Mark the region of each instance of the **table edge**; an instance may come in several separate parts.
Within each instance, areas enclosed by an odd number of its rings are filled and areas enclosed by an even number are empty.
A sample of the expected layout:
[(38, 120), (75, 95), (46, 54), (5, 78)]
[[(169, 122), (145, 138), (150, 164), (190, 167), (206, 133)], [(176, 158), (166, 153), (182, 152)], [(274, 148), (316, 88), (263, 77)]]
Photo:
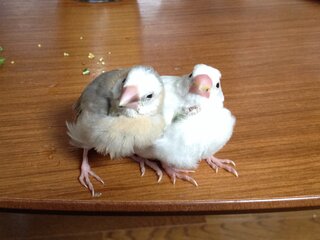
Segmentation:
[(174, 200), (152, 201), (110, 201), (93, 199), (91, 200), (72, 200), (50, 199), (38, 199), (16, 198), (0, 198), (0, 209), (40, 210), (55, 211), (97, 212), (231, 212), (269, 210), (302, 208), (300, 209), (316, 208), (320, 208), (320, 196), (301, 196), (299, 197), (281, 198), (259, 199), (227, 200)]

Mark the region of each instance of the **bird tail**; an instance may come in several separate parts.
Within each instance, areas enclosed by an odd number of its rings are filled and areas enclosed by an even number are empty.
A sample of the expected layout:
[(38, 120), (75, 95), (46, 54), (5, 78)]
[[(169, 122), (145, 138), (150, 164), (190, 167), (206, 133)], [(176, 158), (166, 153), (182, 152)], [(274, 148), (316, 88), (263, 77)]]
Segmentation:
[(67, 133), (70, 138), (70, 144), (76, 147), (81, 148), (90, 148), (86, 142), (84, 140), (84, 132), (81, 130), (84, 129), (80, 126), (74, 123), (71, 123), (66, 121), (66, 125), (68, 130)]

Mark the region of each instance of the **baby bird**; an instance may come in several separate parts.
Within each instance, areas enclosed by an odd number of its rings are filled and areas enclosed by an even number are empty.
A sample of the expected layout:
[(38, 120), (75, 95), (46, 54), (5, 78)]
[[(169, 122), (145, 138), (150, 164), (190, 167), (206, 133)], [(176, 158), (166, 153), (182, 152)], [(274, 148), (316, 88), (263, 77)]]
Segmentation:
[(227, 159), (223, 160), (214, 157), (213, 155), (221, 149), (229, 140), (232, 134), (235, 123), (235, 118), (228, 109), (223, 107), (224, 98), (220, 82), (221, 74), (219, 70), (203, 64), (199, 64), (194, 67), (186, 92), (183, 105), (173, 120), (172, 124), (166, 128), (162, 137), (156, 140), (152, 146), (143, 151), (136, 151), (139, 156), (150, 159), (158, 159), (166, 172), (175, 184), (176, 178), (188, 181), (197, 186), (197, 182), (186, 174), (198, 166), (199, 160), (204, 159), (214, 169), (223, 168), (237, 176), (237, 172), (230, 164), (235, 165), (233, 161)]
[[(83, 158), (81, 168), (81, 174), (79, 178), (80, 183), (90, 190), (93, 197), (95, 193), (94, 188), (89, 177), (91, 175), (102, 183), (104, 183), (102, 179), (92, 171), (88, 162), (88, 151), (93, 148), (98, 152), (105, 155), (109, 154), (111, 158), (120, 157), (128, 157), (134, 155), (134, 147), (143, 148), (151, 145), (155, 139), (160, 137), (165, 126), (165, 122), (162, 113), (162, 108), (164, 91), (162, 83), (158, 74), (153, 68), (145, 66), (137, 66), (127, 69), (120, 69), (107, 72), (99, 76), (85, 88), (79, 99), (74, 106), (77, 116), (75, 123), (67, 123), (68, 133), (71, 139), (71, 144), (76, 147), (83, 148)], [(159, 173), (159, 168), (152, 162), (145, 160), (144, 162)]]

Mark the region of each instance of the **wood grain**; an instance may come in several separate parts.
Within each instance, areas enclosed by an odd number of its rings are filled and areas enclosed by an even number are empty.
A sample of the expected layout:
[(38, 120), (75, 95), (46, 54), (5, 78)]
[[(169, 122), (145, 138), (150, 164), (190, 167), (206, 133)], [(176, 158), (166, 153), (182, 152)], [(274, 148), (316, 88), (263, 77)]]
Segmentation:
[[(318, 1), (287, 0), (283, 1), (217, 1), (201, 0), (196, 4), (190, 1), (170, 1), (152, 2), (145, 0), (133, 1), (125, 0), (112, 3), (92, 4), (74, 1), (31, 1), (13, 0), (0, 2), (0, 45), (5, 49), (0, 55), (6, 57), (6, 63), (0, 67), (0, 208), (12, 208), (87, 211), (250, 211), (261, 209), (298, 208), (318, 208), (320, 204), (320, 61), (320, 6)], [(205, 63), (219, 68), (223, 75), (222, 84), (227, 106), (238, 119), (233, 138), (217, 156), (232, 159), (236, 162), (240, 177), (236, 178), (223, 171), (216, 174), (203, 162), (193, 176), (199, 184), (197, 188), (188, 183), (179, 181), (173, 186), (166, 176), (159, 185), (154, 174), (149, 168), (144, 177), (140, 177), (138, 165), (127, 159), (110, 160), (91, 151), (89, 157), (94, 171), (105, 180), (105, 186), (94, 183), (97, 191), (102, 193), (101, 198), (93, 198), (77, 181), (82, 151), (69, 146), (64, 121), (72, 119), (71, 106), (87, 84), (102, 71), (137, 64), (153, 65), (160, 74), (183, 74), (189, 72), (195, 63)], [(82, 76), (82, 69), (87, 67), (92, 71), (89, 76)], [(87, 58), (89, 51), (97, 56), (92, 60)], [(104, 58), (106, 65), (98, 64), (100, 56)], [(68, 52), (70, 57), (64, 57), (64, 52)]]
[(306, 211), (283, 212), (273, 213), (238, 214), (216, 215), (194, 215), (190, 216), (184, 215), (176, 216), (168, 215), (130, 216), (102, 215), (98, 216), (90, 215), (47, 214), (23, 213), (8, 213), (0, 214), (0, 238), (8, 240), (13, 239), (41, 239), (50, 240), (57, 239), (61, 240), (82, 239), (95, 239), (99, 240), (114, 239), (247, 239), (306, 239), (310, 240), (317, 239), (320, 233), (319, 220), (320, 210), (310, 210)]
[(320, 232), (319, 227), (320, 222), (316, 215), (308, 214), (290, 213), (285, 214), (281, 213), (272, 214), (235, 215), (209, 216), (210, 220), (200, 224), (188, 224), (177, 226), (156, 227), (116, 230), (103, 232), (103, 239), (157, 239), (186, 239), (190, 240), (205, 239), (234, 239), (238, 240), (259, 239), (306, 239), (310, 240), (317, 239)]
[[(83, 215), (79, 214), (75, 215), (62, 214), (16, 213), (0, 213), (0, 239), (11, 239), (47, 238), (66, 238), (71, 237), (76, 239), (85, 236), (90, 236), (89, 239), (95, 239), (100, 237), (106, 232), (128, 229), (143, 228), (162, 227), (171, 226), (201, 224), (206, 223), (206, 217), (198, 215), (190, 216), (183, 215), (179, 216), (159, 216), (155, 215), (145, 216), (121, 215), (123, 216), (113, 215)], [(92, 237), (93, 234), (98, 237)]]

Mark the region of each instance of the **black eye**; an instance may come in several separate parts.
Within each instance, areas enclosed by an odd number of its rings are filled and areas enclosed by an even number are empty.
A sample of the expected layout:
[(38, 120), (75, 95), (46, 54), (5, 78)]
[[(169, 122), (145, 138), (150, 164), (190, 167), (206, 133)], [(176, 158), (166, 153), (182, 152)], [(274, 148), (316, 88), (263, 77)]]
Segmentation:
[(193, 74), (192, 72), (189, 76), (190, 79), (193, 75)]
[(216, 88), (219, 88), (220, 86), (220, 84), (218, 82), (216, 85)]
[(146, 96), (146, 99), (151, 99), (153, 96), (153, 94), (150, 94)]
[(126, 80), (126, 79), (125, 77), (122, 81), (122, 84), (124, 84)]

